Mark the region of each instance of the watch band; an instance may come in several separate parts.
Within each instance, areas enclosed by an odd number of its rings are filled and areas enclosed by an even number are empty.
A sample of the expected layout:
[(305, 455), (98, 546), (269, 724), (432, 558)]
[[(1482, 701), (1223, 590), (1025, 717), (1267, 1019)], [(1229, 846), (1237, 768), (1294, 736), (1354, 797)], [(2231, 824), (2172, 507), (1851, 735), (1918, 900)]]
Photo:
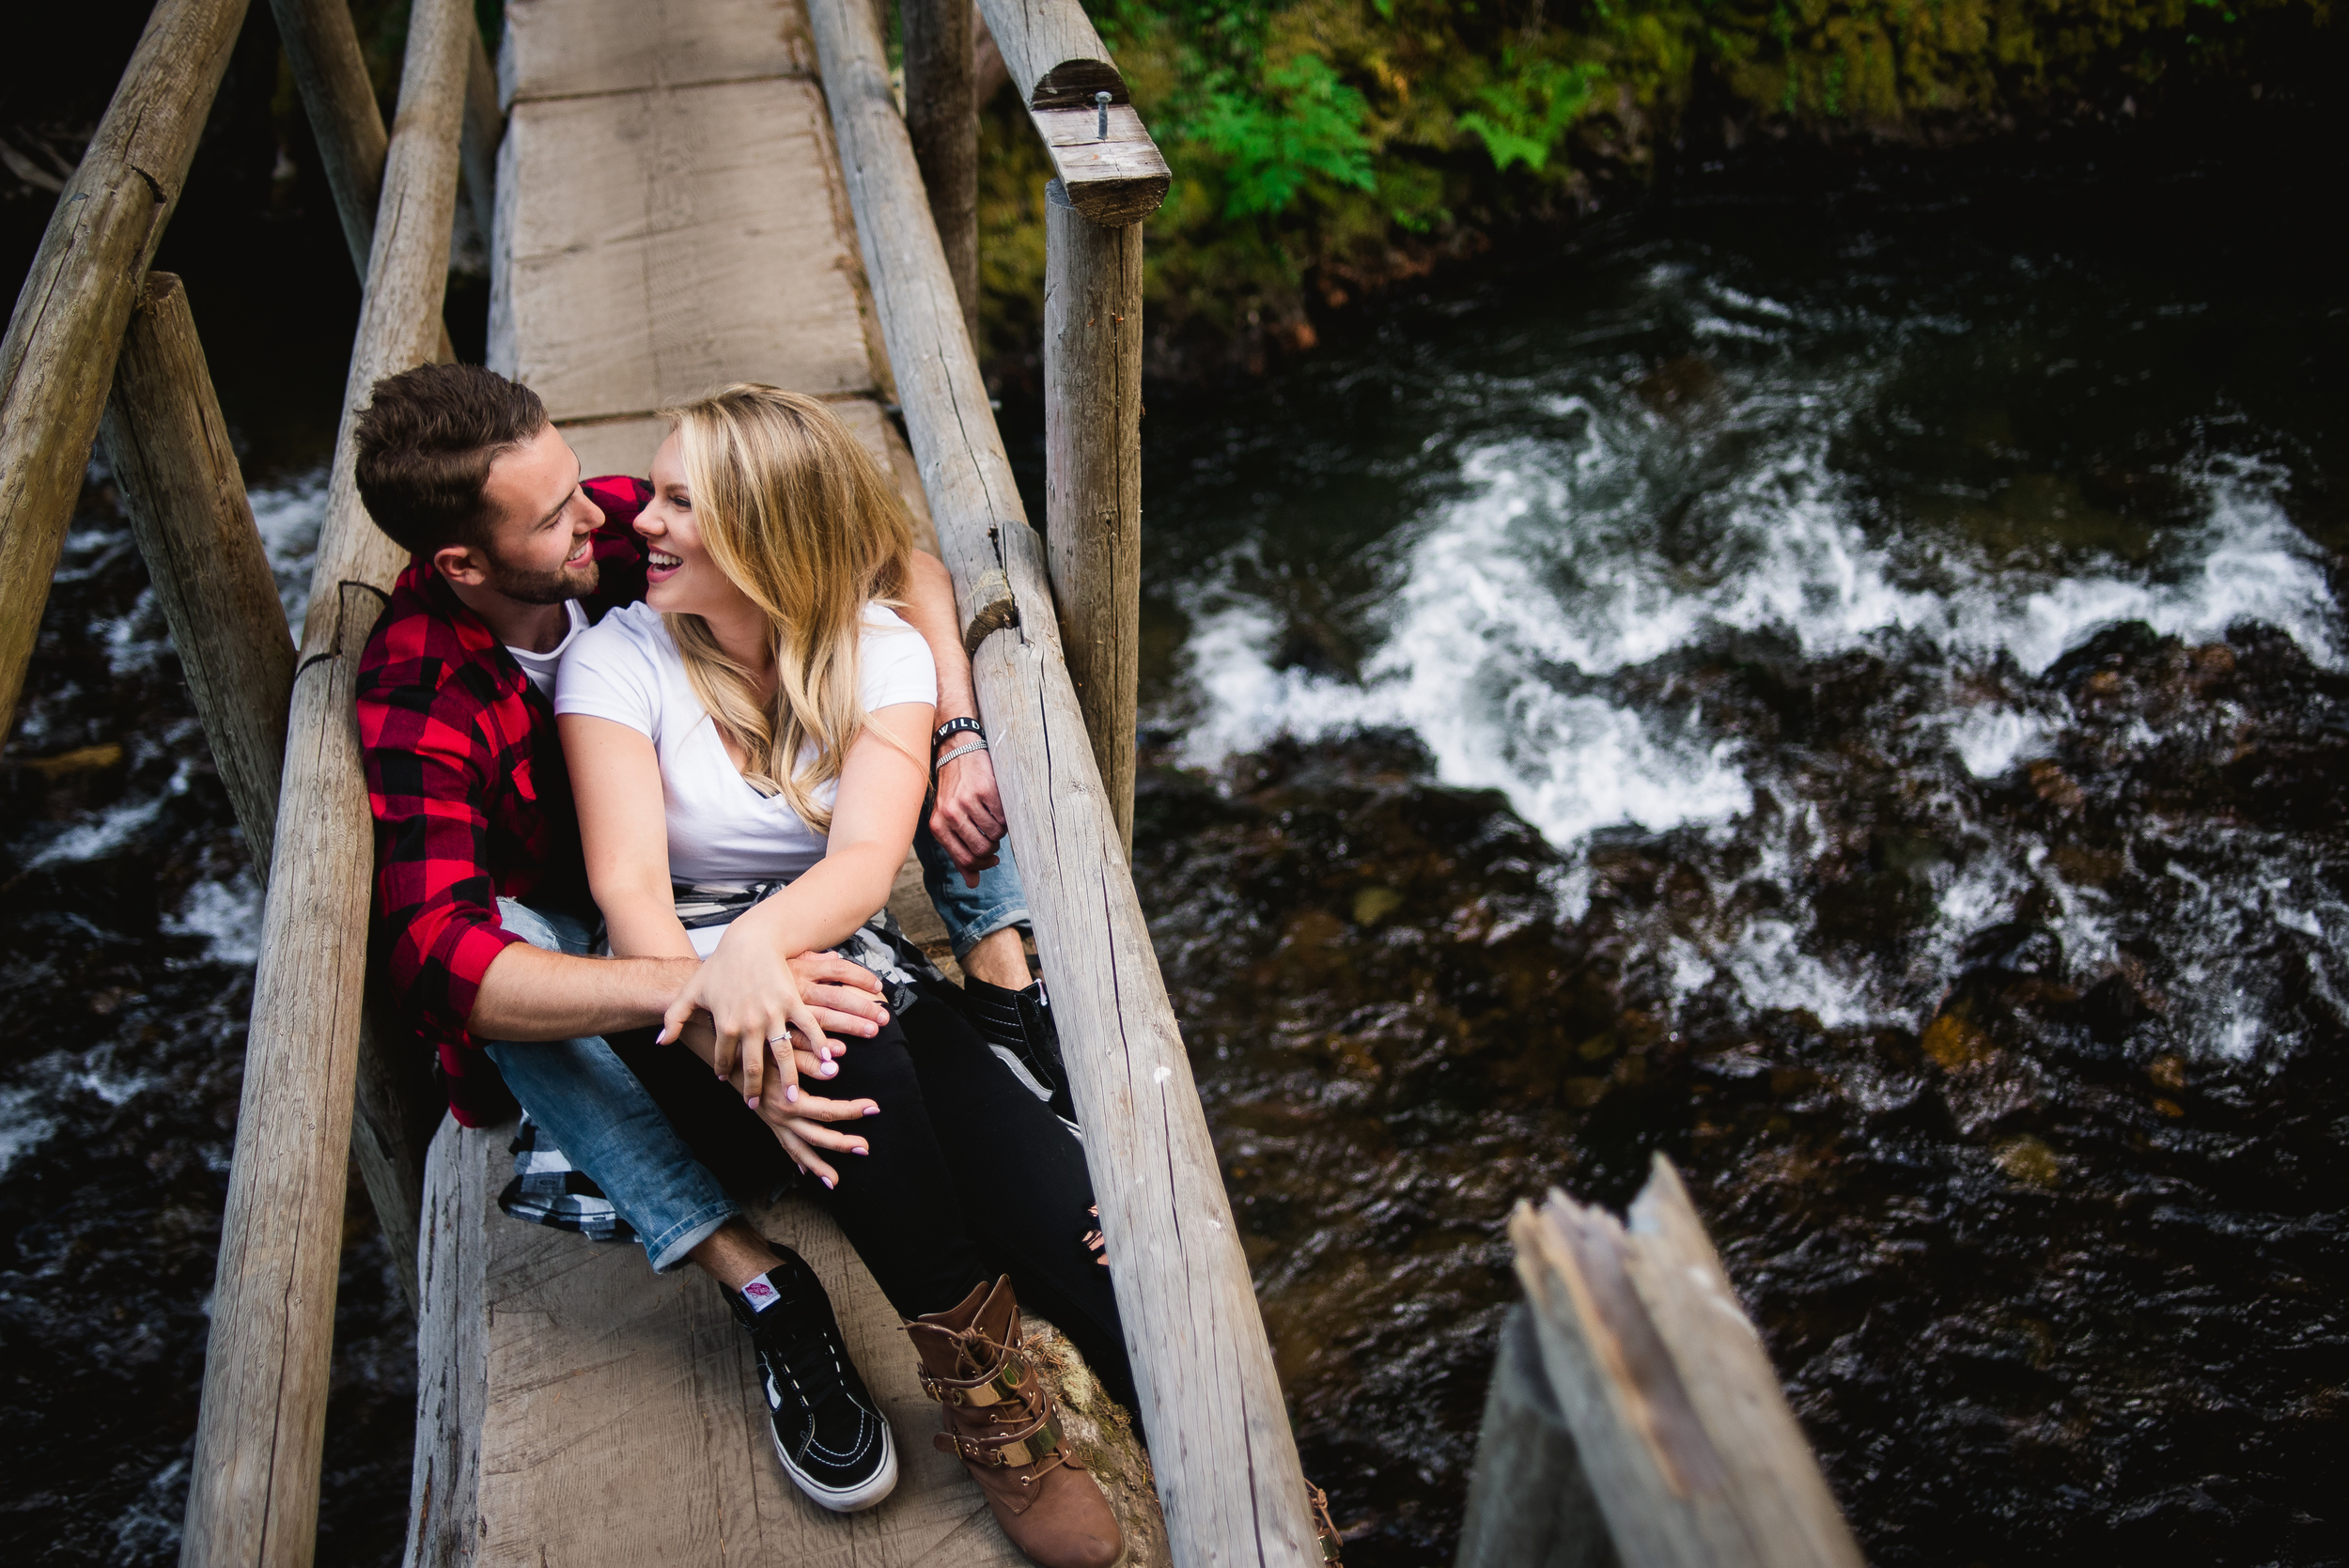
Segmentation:
[(963, 717), (949, 720), (939, 725), (933, 733), (933, 751), (956, 735), (966, 733), (977, 735), (984, 740), (985, 733), (983, 724), (976, 718)]

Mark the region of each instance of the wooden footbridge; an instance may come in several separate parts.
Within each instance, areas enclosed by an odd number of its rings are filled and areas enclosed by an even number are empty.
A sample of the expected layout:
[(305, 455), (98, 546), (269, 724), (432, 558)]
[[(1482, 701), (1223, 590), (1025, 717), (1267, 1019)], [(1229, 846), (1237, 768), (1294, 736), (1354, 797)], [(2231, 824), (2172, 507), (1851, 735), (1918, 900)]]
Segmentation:
[[(1190, 1069), (1128, 875), (1138, 582), (1142, 219), (1164, 197), (1169, 177), (1117, 70), (1076, 0), (979, 0), (979, 10), (1058, 172), (1048, 201), (1046, 535), (1029, 526), (975, 362), (973, 20), (968, 0), (904, 0), (906, 109), (894, 95), (873, 0), (508, 0), (494, 66), (466, 0), (414, 0), (395, 124), (382, 124), (344, 0), (271, 0), (366, 287), (307, 622), (289, 639), (178, 281), (148, 271), (246, 10), (246, 0), (161, 0), (20, 296), (0, 357), (0, 712), (12, 712), (92, 437), (101, 433), (268, 896), (181, 1561), (304, 1565), (312, 1559), (345, 1172), (354, 1155), (418, 1312), (420, 1395), (409, 1564), (1006, 1563), (1018, 1560), (957, 1464), (921, 1440), (934, 1420), (881, 1296), (828, 1219), (788, 1204), (761, 1217), (828, 1279), (854, 1353), (898, 1426), (903, 1481), (889, 1503), (847, 1519), (817, 1511), (777, 1474), (742, 1343), (715, 1288), (694, 1275), (655, 1280), (639, 1255), (502, 1219), (505, 1136), (441, 1123), (366, 997), (372, 844), (350, 706), (357, 656), (402, 559), (366, 520), (350, 479), (350, 415), (380, 376), (449, 353), (440, 312), (459, 185), (493, 229), (490, 364), (533, 384), (592, 473), (646, 471), (664, 404), (729, 380), (767, 380), (825, 396), (889, 467), (952, 571), (1080, 1110), (1151, 1451), (1106, 1477), (1138, 1562), (1299, 1565), (1322, 1561), (1283, 1402)], [(1666, 1168), (1626, 1231), (1560, 1197), (1514, 1225), (1532, 1312), (1504, 1343), (1463, 1562), (1858, 1563), (1858, 1556), (1678, 1184)], [(1115, 1450), (1122, 1419), (1072, 1366), (1062, 1384), (1081, 1436)]]

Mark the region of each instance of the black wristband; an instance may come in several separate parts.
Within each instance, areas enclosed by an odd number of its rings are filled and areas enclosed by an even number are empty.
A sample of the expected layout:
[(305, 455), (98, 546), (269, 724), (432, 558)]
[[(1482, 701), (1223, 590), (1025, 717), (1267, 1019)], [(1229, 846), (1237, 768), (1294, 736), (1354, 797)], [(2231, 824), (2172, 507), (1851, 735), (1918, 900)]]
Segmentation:
[(939, 725), (933, 734), (933, 752), (952, 737), (963, 733), (971, 733), (985, 738), (984, 725), (975, 718), (964, 717), (950, 720)]

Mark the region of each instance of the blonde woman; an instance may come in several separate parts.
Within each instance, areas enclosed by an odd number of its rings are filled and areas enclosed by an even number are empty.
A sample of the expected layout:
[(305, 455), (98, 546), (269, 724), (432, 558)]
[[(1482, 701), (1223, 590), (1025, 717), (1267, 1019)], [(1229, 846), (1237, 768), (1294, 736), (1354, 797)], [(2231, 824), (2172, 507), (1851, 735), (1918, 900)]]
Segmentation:
[[(905, 859), (924, 800), (937, 676), (926, 644), (893, 613), (910, 573), (910, 530), (900, 503), (862, 446), (820, 401), (770, 387), (737, 384), (674, 411), (636, 528), (650, 550), (647, 596), (581, 634), (560, 667), (555, 702), (591, 887), (615, 955), (704, 958), (663, 1038), (703, 1011), (690, 1051), (662, 1053), (647, 1085), (699, 1157), (732, 1187), (773, 1188), (804, 1172), (908, 1325), (953, 1439), (1015, 1545), (1048, 1568), (1107, 1565), (1119, 1552), (1118, 1529), (1096, 1485), (1059, 1448), (1047, 1397), (1019, 1352), (1016, 1292), (1063, 1325), (1114, 1391), (1132, 1387), (1109, 1282), (1081, 1242), (1092, 1197), (1080, 1145), (970, 1029), (946, 985), (881, 955), (893, 1013), (878, 1035), (849, 1044), (826, 1038), (785, 960), (874, 939), (864, 933)], [(829, 1305), (805, 1265), (778, 1247), (786, 1265), (746, 1288), (738, 1307), (761, 1351), (779, 1455), (801, 1487), (833, 1508), (870, 1506), (894, 1480), (894, 1439), (840, 1347)]]

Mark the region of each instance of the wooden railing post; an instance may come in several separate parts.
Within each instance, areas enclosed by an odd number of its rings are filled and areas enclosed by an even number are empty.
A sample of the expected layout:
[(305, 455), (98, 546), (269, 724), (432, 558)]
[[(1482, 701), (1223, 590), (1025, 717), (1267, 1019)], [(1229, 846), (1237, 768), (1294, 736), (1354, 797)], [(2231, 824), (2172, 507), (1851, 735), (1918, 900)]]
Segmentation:
[[(1861, 1557), (1675, 1171), (1660, 1154), (1625, 1224), (1554, 1189), (1541, 1209), (1521, 1203), (1508, 1225), (1545, 1374), (1623, 1568), (1864, 1568)], [(1501, 1520), (1472, 1517), (1470, 1542), (1500, 1530)]]
[[(862, 0), (808, 0), (807, 7), (868, 282), (933, 518), (977, 645), (972, 666), (1066, 1057), (1173, 1551), (1182, 1565), (1319, 1564), (1290, 1423), (1213, 1145), (1062, 651), (1040, 542), (1027, 523), (892, 89), (880, 39)], [(990, 6), (988, 23), (1002, 41), (1004, 23)]]
[[(389, 139), (347, 0), (271, 0), (272, 11), (316, 141), (356, 272), (366, 284), (384, 178)], [(502, 137), (504, 116), (496, 112), (495, 79), (475, 28), (464, 85), (466, 105), (463, 150), (466, 183), (487, 242), (492, 211), (496, 137)], [(445, 328), (440, 330), (439, 358), (455, 358)]]
[(1047, 516), (1045, 540), (1065, 654), (1108, 800), (1128, 858), (1132, 843), (1140, 594), (1140, 442), (1143, 297), (1143, 232), (1139, 223), (1105, 228), (1074, 209), (1059, 180), (1048, 184), (1044, 338)]
[(1542, 1359), (1538, 1336), (1528, 1306), (1521, 1301), (1509, 1312), (1501, 1330), (1481, 1429), (1455, 1568), (1619, 1568), (1619, 1560)]
[(269, 882), (296, 652), (180, 280), (170, 273), (152, 272), (124, 338), (101, 430), (105, 451), (188, 680), (220, 774), (249, 847), (257, 882)]
[(389, 139), (347, 0), (271, 0), (272, 14), (314, 136), (353, 263), (364, 281), (369, 256)]
[(64, 537), (77, 499), (125, 328), (175, 205), (243, 20), (247, 0), (163, 0), (151, 14), (106, 113), (57, 205), (16, 302), (0, 354), (0, 737), (10, 728)]
[(975, 347), (978, 340), (977, 229), (976, 225), (977, 123), (973, 78), (973, 12), (968, 0), (902, 0), (907, 128), (965, 321)]
[(181, 1559), (183, 1565), (306, 1565), (315, 1548), (322, 1430), (366, 965), (373, 839), (352, 705), (358, 657), (405, 555), (366, 519), (353, 485), (352, 421), (377, 379), (435, 356), (456, 194), (468, 42), (475, 25), (470, 0), (416, 0), (412, 12), (398, 125), (391, 145), (294, 691), (276, 841), (214, 1296)]
[(493, 244), (496, 167), (505, 130), (505, 116), (500, 104), (494, 67), (477, 29), (471, 39), (462, 138), (460, 144), (464, 194), (484, 247)]

